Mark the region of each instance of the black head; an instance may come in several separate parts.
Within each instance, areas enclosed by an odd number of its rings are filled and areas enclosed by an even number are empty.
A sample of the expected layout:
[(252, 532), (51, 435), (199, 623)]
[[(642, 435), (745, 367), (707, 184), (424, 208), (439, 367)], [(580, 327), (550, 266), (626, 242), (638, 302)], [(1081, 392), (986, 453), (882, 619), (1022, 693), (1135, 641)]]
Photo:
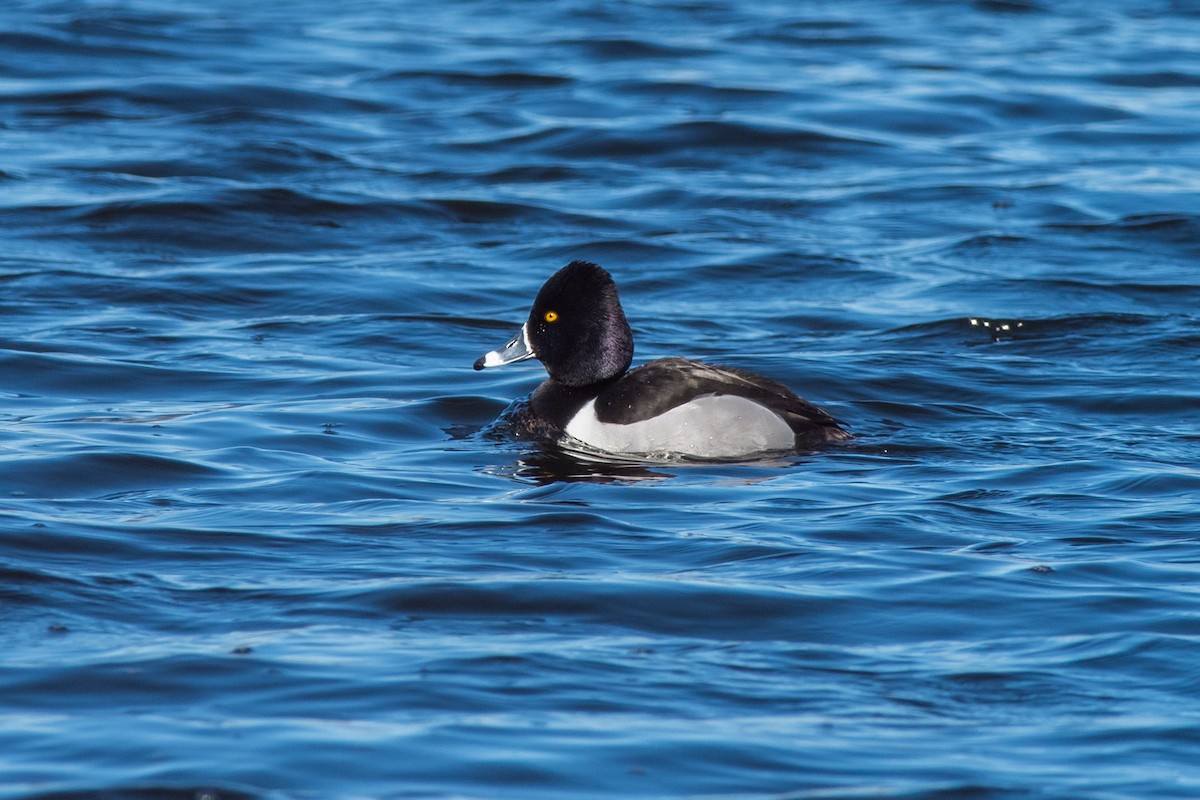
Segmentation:
[(631, 363), (633, 352), (633, 337), (620, 303), (615, 283), (607, 271), (595, 264), (584, 261), (572, 261), (549, 278), (538, 293), (526, 324), (525, 331), (534, 354), (542, 362), (551, 378), (570, 386), (585, 386), (610, 380), (623, 375)]

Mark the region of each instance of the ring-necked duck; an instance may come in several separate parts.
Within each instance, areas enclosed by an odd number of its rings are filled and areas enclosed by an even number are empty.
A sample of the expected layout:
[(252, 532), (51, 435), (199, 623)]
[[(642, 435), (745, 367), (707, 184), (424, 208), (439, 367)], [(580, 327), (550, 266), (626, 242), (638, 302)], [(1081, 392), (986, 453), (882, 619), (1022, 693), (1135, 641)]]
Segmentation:
[(573, 261), (549, 278), (538, 293), (527, 321), (508, 344), (474, 362), (476, 371), (538, 357), (549, 375), (510, 422), (527, 432), (567, 444), (582, 443), (593, 450), (615, 454), (660, 457), (680, 456), (707, 459), (740, 459), (761, 454), (803, 450), (851, 438), (838, 421), (781, 384), (748, 371), (677, 358), (657, 359), (628, 372), (633, 352), (633, 338), (610, 274), (600, 267), (587, 261)]

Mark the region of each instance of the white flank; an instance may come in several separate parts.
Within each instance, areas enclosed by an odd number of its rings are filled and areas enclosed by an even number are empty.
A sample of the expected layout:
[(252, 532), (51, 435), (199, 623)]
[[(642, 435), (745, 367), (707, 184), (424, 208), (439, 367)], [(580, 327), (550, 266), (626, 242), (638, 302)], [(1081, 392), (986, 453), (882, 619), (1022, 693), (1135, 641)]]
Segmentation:
[(564, 428), (567, 434), (593, 448), (612, 453), (643, 454), (679, 454), (705, 458), (730, 458), (764, 452), (793, 449), (795, 441), (794, 433), (784, 420), (768, 409), (748, 399), (732, 395), (706, 395), (647, 420), (629, 424), (602, 423), (596, 419), (594, 400), (585, 405)]

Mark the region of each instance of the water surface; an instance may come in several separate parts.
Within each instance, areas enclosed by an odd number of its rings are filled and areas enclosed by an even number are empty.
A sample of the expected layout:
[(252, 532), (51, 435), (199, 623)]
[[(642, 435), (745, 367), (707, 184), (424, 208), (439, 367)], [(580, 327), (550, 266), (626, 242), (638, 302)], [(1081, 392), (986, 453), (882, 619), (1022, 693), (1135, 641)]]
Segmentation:
[[(1200, 14), (1187, 2), (623, 2), (279, 3), (19, 0), (0, 14), (0, 772), (0, 798), (823, 798), (1140, 800), (1200, 796), (1200, 542), (1199, 308), (1200, 304)], [(677, 354), (750, 368), (782, 381), (846, 421), (859, 438), (848, 448), (749, 465), (604, 465), (496, 435), (490, 424), (543, 377), (536, 362), (475, 374), (471, 362), (513, 333), (545, 277), (574, 257), (599, 261), (616, 276), (642, 360)]]

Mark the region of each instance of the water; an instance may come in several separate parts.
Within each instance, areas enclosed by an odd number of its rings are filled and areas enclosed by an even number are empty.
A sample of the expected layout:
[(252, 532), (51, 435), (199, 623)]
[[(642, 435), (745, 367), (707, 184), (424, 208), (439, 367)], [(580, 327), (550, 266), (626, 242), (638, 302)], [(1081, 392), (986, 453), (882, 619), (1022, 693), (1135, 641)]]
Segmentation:
[[(1200, 421), (1200, 136), (1200, 14), (1191, 2), (677, 2), (445, 3), (15, 0), (0, 18), (0, 798), (828, 798), (1137, 800), (1200, 797)], [(536, 363), (474, 374), (471, 362), (515, 331), (543, 279), (572, 257), (599, 261), (615, 274), (638, 341), (637, 361), (677, 354), (747, 367), (779, 379), (848, 422), (856, 443), (824, 453), (744, 466), (603, 465), (503, 438), (487, 426), (542, 378)]]

